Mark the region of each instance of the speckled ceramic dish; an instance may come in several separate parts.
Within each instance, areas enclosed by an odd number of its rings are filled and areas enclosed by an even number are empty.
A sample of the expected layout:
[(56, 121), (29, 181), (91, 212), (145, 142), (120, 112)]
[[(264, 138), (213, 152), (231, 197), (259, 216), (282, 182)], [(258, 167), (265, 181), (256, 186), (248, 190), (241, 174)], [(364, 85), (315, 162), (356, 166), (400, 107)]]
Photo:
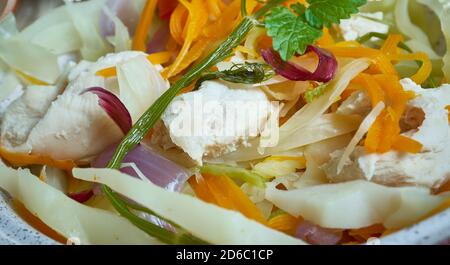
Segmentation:
[(22, 244), (43, 245), (47, 245), (56, 244), (56, 242), (41, 233), (37, 231), (28, 224), (21, 219), (12, 209), (9, 203), (11, 198), (4, 192), (0, 191), (0, 244)]
[[(410, 245), (420, 244), (424, 245), (431, 244), (450, 244), (450, 209), (449, 209), (422, 222), (378, 240), (376, 239), (369, 241), (370, 244), (386, 244), (390, 245), (401, 244), (412, 244)], [(0, 191), (0, 244), (21, 244), (46, 245), (59, 244), (36, 230), (22, 220), (11, 208), (9, 204), (10, 198), (6, 193)]]

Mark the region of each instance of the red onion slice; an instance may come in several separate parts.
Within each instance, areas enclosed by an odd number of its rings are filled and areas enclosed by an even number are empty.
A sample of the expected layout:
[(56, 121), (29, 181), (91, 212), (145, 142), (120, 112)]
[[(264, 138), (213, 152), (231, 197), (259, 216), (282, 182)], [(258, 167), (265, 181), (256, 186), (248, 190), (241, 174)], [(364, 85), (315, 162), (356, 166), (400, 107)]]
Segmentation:
[(74, 200), (80, 203), (83, 203), (89, 200), (94, 194), (93, 190), (91, 189), (89, 190), (87, 190), (79, 192), (73, 193), (69, 193), (68, 196)]
[[(141, 179), (144, 176), (153, 183), (170, 191), (180, 191), (189, 177), (189, 174), (183, 168), (171, 161), (161, 156), (153, 151), (142, 145), (138, 145), (128, 153), (123, 160), (122, 165), (127, 165), (119, 171)], [(115, 152), (117, 145), (113, 145), (108, 148), (95, 159), (92, 164), (93, 167), (101, 168), (105, 167)], [(132, 167), (134, 163), (135, 168)]]
[(301, 239), (311, 244), (318, 245), (335, 245), (341, 240), (342, 236), (342, 230), (325, 228), (316, 225), (310, 222), (306, 221), (302, 221), (298, 226), (296, 232), (296, 237)]
[(299, 81), (309, 81), (328, 82), (333, 79), (336, 73), (338, 64), (336, 59), (333, 54), (328, 51), (324, 49), (309, 45), (306, 50), (306, 52), (313, 52), (317, 54), (319, 58), (318, 66), (314, 72), (311, 72), (304, 68), (300, 66), (287, 62), (283, 61), (278, 53), (272, 49), (265, 49), (261, 50), (262, 57), (264, 58), (265, 62), (272, 66), (276, 73), (290, 80)]
[(98, 96), (99, 100), (99, 105), (103, 108), (110, 118), (114, 120), (121, 129), (124, 134), (128, 133), (132, 126), (132, 120), (130, 114), (125, 106), (116, 95), (105, 89), (100, 87), (93, 87), (85, 90), (83, 93), (90, 92)]

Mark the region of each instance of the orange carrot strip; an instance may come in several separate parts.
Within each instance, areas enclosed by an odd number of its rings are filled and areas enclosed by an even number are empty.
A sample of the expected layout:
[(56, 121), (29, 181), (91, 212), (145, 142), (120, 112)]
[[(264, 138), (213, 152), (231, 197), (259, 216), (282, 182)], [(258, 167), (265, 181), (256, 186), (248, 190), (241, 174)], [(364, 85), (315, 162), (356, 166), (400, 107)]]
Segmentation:
[(393, 149), (398, 151), (412, 153), (419, 153), (422, 149), (423, 145), (419, 142), (418, 142), (413, 139), (400, 135), (398, 135), (394, 141), (394, 142), (392, 146)]
[(105, 78), (117, 76), (117, 71), (115, 66), (113, 66), (97, 71), (96, 74), (98, 76), (100, 76)]
[(38, 85), (45, 86), (51, 85), (50, 84), (35, 78), (31, 76), (26, 74), (19, 70), (15, 70), (16, 74), (27, 81), (28, 82), (34, 85)]
[(281, 214), (271, 218), (268, 222), (268, 226), (273, 229), (292, 235), (294, 235), (296, 231), (296, 229), (298, 225), (301, 220), (301, 218), (297, 218), (288, 214)]
[(373, 77), (374, 76), (362, 73), (358, 75), (355, 81), (363, 85), (367, 92), (371, 100), (372, 107), (375, 107), (380, 101), (384, 101), (385, 99), (384, 91), (382, 89)]
[(402, 36), (398, 34), (390, 34), (384, 43), (380, 50), (383, 53), (387, 55), (392, 55), (397, 53), (398, 48), (398, 44), (403, 41), (403, 36)]
[(317, 45), (322, 46), (328, 46), (336, 44), (333, 38), (329, 32), (329, 29), (325, 27), (324, 26), (323, 33), (322, 37), (318, 40), (317, 41)]
[(418, 53), (411, 54), (403, 53), (399, 53), (392, 55), (389, 56), (390, 60), (417, 60), (422, 62), (422, 66), (420, 68), (417, 72), (417, 73), (412, 76), (411, 79), (418, 84), (421, 84), (427, 80), (432, 71), (432, 64), (427, 54), (426, 54), (422, 52), (418, 52)]
[(147, 0), (147, 1), (144, 8), (139, 20), (133, 40), (132, 46), (133, 50), (144, 51), (146, 51), (146, 41), (148, 32), (151, 25), (156, 8), (157, 2), (159, 1), (155, 0)]
[(256, 206), (247, 196), (229, 177), (223, 176), (215, 176), (207, 174), (203, 174), (203, 181), (197, 182), (195, 178), (191, 178), (189, 182), (198, 197), (206, 202), (213, 203), (224, 208), (241, 212), (245, 216), (261, 223), (265, 224), (266, 222), (260, 211)]
[(150, 54), (147, 57), (148, 60), (154, 65), (167, 63), (171, 58), (172, 56), (172, 52), (164, 51), (166, 52), (161, 52)]
[(77, 166), (74, 161), (70, 160), (56, 160), (47, 156), (30, 154), (19, 153), (15, 153), (0, 147), (0, 156), (9, 163), (14, 166), (18, 167), (22, 166), (35, 165), (47, 165), (56, 168), (67, 170), (71, 170)]
[(350, 48), (347, 44), (344, 46), (340, 46), (338, 42), (336, 45), (330, 46), (325, 46), (325, 48), (332, 52), (335, 56), (339, 57), (360, 58), (369, 58), (372, 62), (378, 71), (385, 74), (397, 74), (396, 70), (391, 63), (388, 57), (387, 57), (382, 53), (378, 50), (370, 48), (355, 46), (360, 44), (356, 44)]
[(187, 34), (184, 42), (180, 52), (174, 62), (170, 67), (168, 71), (167, 76), (169, 78), (175, 75), (175, 73), (179, 72), (183, 70), (180, 66), (185, 58), (188, 56), (192, 43), (197, 39), (206, 23), (208, 19), (208, 14), (206, 10), (202, 0), (194, 0), (190, 3), (185, 0), (179, 0), (182, 5), (186, 7), (189, 13), (187, 24)]
[(184, 29), (187, 25), (186, 21), (188, 16), (188, 11), (182, 4), (178, 4), (178, 5), (174, 11), (170, 18), (169, 26), (171, 35), (174, 40), (180, 45), (183, 45), (184, 40), (184, 36), (183, 35)]

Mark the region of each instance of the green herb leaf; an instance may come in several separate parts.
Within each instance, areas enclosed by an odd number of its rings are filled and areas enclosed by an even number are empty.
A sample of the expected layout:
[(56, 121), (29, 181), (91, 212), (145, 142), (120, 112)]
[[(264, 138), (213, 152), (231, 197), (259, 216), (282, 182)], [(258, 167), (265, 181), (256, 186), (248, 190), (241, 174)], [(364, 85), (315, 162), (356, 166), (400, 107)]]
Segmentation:
[(291, 5), (292, 12), (288, 7), (280, 6), (273, 8), (270, 14), (265, 17), (265, 26), (269, 35), (273, 40), (273, 48), (278, 51), (282, 59), (285, 61), (289, 60), (294, 54), (298, 53), (303, 54), (307, 46), (313, 43), (322, 36), (322, 29), (324, 25), (329, 26), (333, 23), (339, 23), (341, 19), (348, 18), (352, 14), (358, 12), (358, 8), (367, 2), (365, 0), (308, 0), (309, 5), (308, 8), (298, 3)]
[(313, 89), (307, 91), (304, 95), (304, 99), (305, 99), (307, 103), (310, 103), (315, 99), (319, 97), (324, 94), (327, 88), (328, 84), (323, 84)]
[(302, 16), (298, 16), (293, 13), (286, 7), (279, 6), (281, 7), (275, 7), (270, 14), (266, 16), (265, 23), (267, 29), (268, 35), (273, 38), (273, 46), (276, 51), (278, 51), (282, 59), (286, 61), (292, 57), (296, 53), (304, 53), (307, 46), (322, 36), (322, 31), (309, 25)]
[(364, 0), (306, 0), (309, 4), (308, 8), (305, 12), (305, 17), (308, 23), (318, 28), (322, 28), (324, 25), (328, 27), (334, 23), (338, 24), (341, 19), (349, 18), (351, 14), (358, 12), (358, 8), (363, 5), (368, 1)]
[(199, 88), (202, 82), (209, 80), (221, 79), (230, 82), (234, 83), (253, 84), (257, 84), (269, 79), (274, 76), (274, 71), (269, 65), (260, 63), (249, 63), (247, 62), (243, 64), (234, 64), (230, 69), (226, 70), (208, 73), (199, 78), (195, 85), (195, 89)]
[(304, 14), (306, 10), (306, 8), (303, 4), (297, 3), (293, 4), (290, 7), (296, 14), (300, 16)]

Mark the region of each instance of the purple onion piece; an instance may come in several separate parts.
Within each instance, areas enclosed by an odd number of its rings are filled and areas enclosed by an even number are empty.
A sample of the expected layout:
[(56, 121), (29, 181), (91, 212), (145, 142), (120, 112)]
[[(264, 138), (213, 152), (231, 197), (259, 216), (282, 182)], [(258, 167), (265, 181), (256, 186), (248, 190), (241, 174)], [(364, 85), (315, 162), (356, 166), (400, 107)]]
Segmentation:
[(315, 46), (309, 45), (306, 50), (306, 53), (313, 52), (317, 54), (319, 58), (318, 66), (314, 72), (311, 72), (304, 68), (298, 65), (288, 62), (283, 61), (278, 53), (272, 49), (265, 49), (261, 50), (262, 57), (264, 58), (265, 62), (272, 66), (276, 73), (290, 80), (299, 81), (310, 81), (327, 82), (331, 81), (334, 77), (336, 73), (338, 64), (336, 59), (333, 54), (326, 50)]
[(295, 236), (298, 238), (303, 240), (311, 244), (318, 245), (336, 245), (341, 239), (343, 234), (342, 230), (325, 228), (319, 226), (307, 221), (303, 221), (298, 225)]
[(105, 89), (100, 87), (93, 87), (85, 90), (82, 94), (89, 92), (94, 94), (98, 96), (99, 100), (99, 104), (105, 111), (111, 119), (115, 121), (115, 122), (120, 128), (124, 134), (128, 133), (132, 126), (132, 121), (131, 116), (129, 112), (125, 106), (116, 95)]
[[(149, 180), (156, 185), (157, 185), (170, 191), (180, 191), (189, 177), (190, 177), (186, 170), (173, 162), (161, 156), (153, 151), (142, 145), (138, 145), (128, 153), (122, 161), (123, 165), (127, 163), (134, 163), (139, 171)], [(112, 157), (116, 149), (117, 144), (108, 148), (93, 161), (92, 166), (98, 168), (104, 168)], [(121, 167), (120, 171), (135, 177), (139, 178), (139, 173), (130, 166)]]
[(93, 189), (83, 191), (74, 193), (69, 193), (68, 196), (69, 197), (76, 201), (80, 203), (83, 203), (89, 200), (94, 194)]

